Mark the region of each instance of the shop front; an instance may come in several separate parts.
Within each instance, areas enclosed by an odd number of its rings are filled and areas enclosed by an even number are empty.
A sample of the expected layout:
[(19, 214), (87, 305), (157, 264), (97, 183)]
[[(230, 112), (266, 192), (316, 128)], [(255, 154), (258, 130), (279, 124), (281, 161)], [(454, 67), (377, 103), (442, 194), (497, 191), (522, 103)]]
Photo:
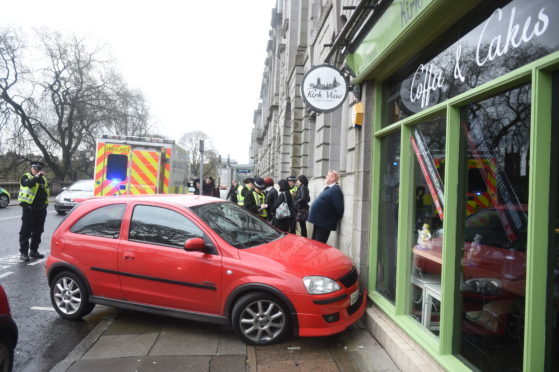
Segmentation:
[(371, 87), (374, 94), (368, 97), (365, 125), (373, 125), (371, 237), (368, 292), (374, 305), (445, 370), (520, 371), (559, 371), (559, 204), (559, 4), (556, 0), (510, 1), (393, 0), (356, 50), (345, 59), (355, 76), (353, 83)]

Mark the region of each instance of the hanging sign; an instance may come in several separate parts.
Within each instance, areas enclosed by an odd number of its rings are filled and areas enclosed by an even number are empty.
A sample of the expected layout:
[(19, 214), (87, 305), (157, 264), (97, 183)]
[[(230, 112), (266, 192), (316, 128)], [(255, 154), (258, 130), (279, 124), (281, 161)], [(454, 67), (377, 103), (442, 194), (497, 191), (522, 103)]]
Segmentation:
[(348, 91), (348, 85), (344, 77), (339, 70), (329, 65), (320, 65), (312, 68), (304, 75), (301, 86), (301, 94), (304, 100), (305, 104), (315, 111), (322, 112), (330, 112), (338, 108), (346, 99)]

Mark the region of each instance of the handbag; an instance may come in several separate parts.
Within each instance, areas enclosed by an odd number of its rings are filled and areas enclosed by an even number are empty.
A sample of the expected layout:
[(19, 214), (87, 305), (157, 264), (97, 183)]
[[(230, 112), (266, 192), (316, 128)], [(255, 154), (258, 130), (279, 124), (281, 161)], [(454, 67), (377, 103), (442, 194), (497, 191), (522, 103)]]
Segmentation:
[(276, 208), (275, 217), (277, 219), (283, 219), (291, 217), (291, 211), (288, 204), (285, 200), (285, 195), (283, 195), (284, 197), (284, 201)]

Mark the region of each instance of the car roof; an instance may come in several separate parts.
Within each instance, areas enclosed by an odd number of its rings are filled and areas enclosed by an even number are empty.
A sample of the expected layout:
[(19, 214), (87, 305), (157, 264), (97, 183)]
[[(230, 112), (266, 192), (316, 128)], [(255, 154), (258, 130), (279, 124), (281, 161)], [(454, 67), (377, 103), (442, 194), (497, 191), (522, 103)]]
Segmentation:
[(127, 203), (134, 202), (148, 202), (161, 203), (183, 207), (187, 207), (187, 208), (199, 205), (218, 202), (225, 202), (227, 201), (215, 197), (195, 195), (191, 194), (186, 195), (182, 194), (152, 194), (148, 195), (129, 195), (111, 196), (95, 197), (85, 200), (88, 204), (97, 202), (103, 204)]

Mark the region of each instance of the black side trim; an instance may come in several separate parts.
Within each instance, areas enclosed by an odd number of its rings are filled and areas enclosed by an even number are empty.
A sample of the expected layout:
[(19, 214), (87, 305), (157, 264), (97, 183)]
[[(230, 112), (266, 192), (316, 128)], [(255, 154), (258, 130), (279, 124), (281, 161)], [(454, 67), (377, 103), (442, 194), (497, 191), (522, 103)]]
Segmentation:
[(255, 292), (257, 291), (266, 292), (276, 296), (288, 307), (291, 316), (292, 324), (292, 331), (294, 336), (298, 336), (298, 329), (299, 331), (297, 312), (295, 308), (287, 296), (279, 290), (272, 286), (260, 283), (253, 283), (247, 284), (238, 287), (229, 294), (225, 304), (224, 314), (229, 317), (235, 302), (243, 295), (250, 292)]
[(313, 303), (316, 304), (321, 305), (334, 303), (344, 299), (348, 297), (348, 296), (349, 295), (345, 294), (340, 295), (340, 296), (328, 299), (318, 300), (313, 300)]
[(123, 272), (112, 270), (95, 267), (91, 267), (91, 270), (112, 274), (120, 275), (125, 276), (154, 281), (185, 286), (193, 287), (198, 288), (210, 290), (216, 290), (216, 286), (205, 285), (187, 282), (178, 281), (161, 278), (142, 275)]
[(129, 310), (140, 311), (156, 315), (167, 316), (196, 321), (207, 322), (216, 324), (227, 325), (229, 324), (229, 320), (224, 316), (210, 314), (206, 314), (181, 310), (138, 303), (121, 300), (118, 300), (95, 296), (90, 296), (89, 301), (93, 303)]

